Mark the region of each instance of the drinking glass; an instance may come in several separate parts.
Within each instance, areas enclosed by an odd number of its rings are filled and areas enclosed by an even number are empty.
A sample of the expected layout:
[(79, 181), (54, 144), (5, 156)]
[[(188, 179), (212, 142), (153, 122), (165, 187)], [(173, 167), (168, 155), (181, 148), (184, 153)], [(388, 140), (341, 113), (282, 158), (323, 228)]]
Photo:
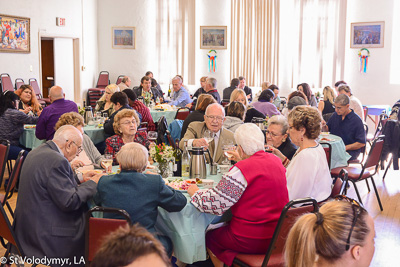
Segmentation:
[(204, 131), (204, 135), (203, 136), (205, 140), (206, 140), (208, 144), (213, 140), (214, 140), (215, 133), (207, 129)]
[(105, 168), (107, 174), (110, 174), (112, 172), (112, 168), (113, 160), (112, 155), (108, 154), (106, 154), (104, 156), (105, 158), (102, 162)]
[(229, 153), (227, 152), (231, 151), (235, 151), (236, 149), (235, 145), (231, 144), (227, 144), (223, 145), (223, 150), (225, 158), (224, 159), (222, 163), (224, 164), (222, 165), (230, 165), (230, 158), (233, 156)]

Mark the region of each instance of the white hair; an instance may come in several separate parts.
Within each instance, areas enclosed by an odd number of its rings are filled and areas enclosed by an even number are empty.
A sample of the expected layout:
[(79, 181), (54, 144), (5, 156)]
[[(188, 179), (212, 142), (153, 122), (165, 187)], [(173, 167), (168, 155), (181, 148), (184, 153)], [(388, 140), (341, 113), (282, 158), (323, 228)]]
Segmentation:
[(211, 103), (213, 104), (208, 105), (205, 112), (206, 116), (208, 114), (208, 110), (215, 106), (218, 106), (221, 110), (223, 114), (224, 118), (225, 116), (225, 110), (220, 104), (216, 103)]
[(241, 146), (245, 154), (250, 156), (259, 151), (263, 151), (264, 149), (264, 135), (260, 129), (259, 127), (252, 123), (246, 123), (237, 128), (237, 129), (234, 134), (234, 138), (237, 144)]
[(83, 139), (82, 134), (77, 128), (71, 125), (62, 125), (55, 133), (53, 139), (53, 141), (58, 142), (64, 142), (68, 140), (78, 141), (78, 139), (82, 140)]

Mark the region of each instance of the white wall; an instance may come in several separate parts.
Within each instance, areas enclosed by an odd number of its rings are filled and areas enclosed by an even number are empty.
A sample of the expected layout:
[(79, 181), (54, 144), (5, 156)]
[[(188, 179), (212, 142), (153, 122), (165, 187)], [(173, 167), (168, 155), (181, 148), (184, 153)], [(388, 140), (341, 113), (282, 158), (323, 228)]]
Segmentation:
[(68, 38), (54, 38), (54, 73), (55, 83), (59, 86), (64, 89), (66, 99), (74, 99), (74, 91), (70, 89), (74, 87), (74, 81), (73, 48), (72, 39)]

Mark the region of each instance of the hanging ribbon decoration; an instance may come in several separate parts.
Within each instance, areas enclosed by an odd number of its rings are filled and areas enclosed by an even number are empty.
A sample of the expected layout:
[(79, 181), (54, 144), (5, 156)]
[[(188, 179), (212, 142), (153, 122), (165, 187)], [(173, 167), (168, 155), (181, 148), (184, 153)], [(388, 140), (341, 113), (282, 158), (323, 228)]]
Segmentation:
[(370, 53), (368, 49), (366, 48), (361, 48), (358, 53), (360, 60), (360, 72), (362, 72), (366, 73), (367, 69), (368, 59), (370, 57)]
[(209, 59), (209, 72), (215, 72), (216, 70), (216, 62), (217, 54), (216, 50), (210, 50), (207, 55)]

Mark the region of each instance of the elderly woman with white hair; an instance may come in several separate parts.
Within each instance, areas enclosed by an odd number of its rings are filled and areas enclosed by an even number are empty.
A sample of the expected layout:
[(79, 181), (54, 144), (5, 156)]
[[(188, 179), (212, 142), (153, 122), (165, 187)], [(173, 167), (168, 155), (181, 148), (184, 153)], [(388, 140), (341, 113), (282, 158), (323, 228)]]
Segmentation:
[(287, 119), (282, 115), (277, 115), (272, 117), (268, 121), (268, 128), (265, 133), (266, 135), (266, 139), (268, 147), (266, 148), (269, 149), (270, 147), (278, 149), (284, 156), (286, 156), (290, 161), (296, 152), (297, 148), (292, 142), (288, 134), (289, 125)]
[(188, 192), (191, 196), (191, 202), (199, 211), (219, 215), (231, 209), (233, 217), (227, 225), (207, 233), (206, 238), (207, 249), (215, 266), (220, 266), (224, 263), (231, 266), (234, 258), (239, 253), (262, 254), (266, 252), (278, 221), (282, 209), (288, 202), (288, 193), (286, 185), (285, 169), (278, 157), (264, 151), (264, 136), (260, 129), (254, 124), (244, 124), (236, 130), (234, 136), (238, 146), (238, 154), (240, 158), (227, 174), (223, 176), (216, 187), (208, 190), (199, 190), (196, 185), (192, 185), (188, 188)]
[[(186, 197), (180, 192), (176, 191), (165, 184), (160, 175), (146, 174), (142, 173), (146, 168), (148, 160), (148, 151), (143, 145), (133, 142), (124, 145), (118, 153), (116, 157), (120, 165), (121, 171), (119, 174), (105, 176), (98, 182), (97, 193), (94, 197), (95, 203), (100, 206), (111, 207), (126, 210), (130, 216), (133, 223), (138, 223), (152, 233), (156, 233), (155, 226), (158, 213), (158, 206), (170, 212), (177, 212), (183, 209), (187, 203)], [(167, 236), (157, 235), (156, 236), (164, 246), (169, 256), (172, 254), (172, 242)]]

